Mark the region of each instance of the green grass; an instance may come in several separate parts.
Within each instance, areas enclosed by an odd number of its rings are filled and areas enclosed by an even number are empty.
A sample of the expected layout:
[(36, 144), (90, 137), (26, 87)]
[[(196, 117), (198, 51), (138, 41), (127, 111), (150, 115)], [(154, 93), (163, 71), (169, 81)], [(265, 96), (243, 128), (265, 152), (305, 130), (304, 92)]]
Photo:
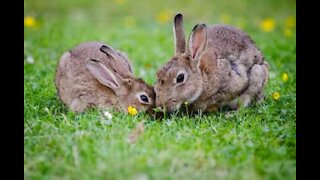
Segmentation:
[[(24, 94), (24, 177), (28, 179), (231, 179), (296, 179), (296, 50), (295, 27), (288, 28), (293, 32), (293, 37), (285, 37), (283, 33), (288, 17), (296, 18), (295, 1), (257, 1), (253, 0), (211, 1), (134, 1), (125, 0), (123, 4), (118, 4), (113, 1), (87, 1), (83, 0), (71, 1), (56, 1), (27, 0), (25, 4), (25, 16), (34, 16), (39, 24), (36, 28), (25, 27)], [(270, 77), (265, 93), (267, 98), (263, 104), (233, 112), (223, 112), (195, 117), (177, 116), (158, 122), (144, 114), (132, 117), (124, 113), (112, 112), (113, 116), (112, 122), (107, 124), (100, 112), (93, 110), (80, 114), (72, 114), (57, 98), (54, 82), (55, 69), (59, 58), (64, 51), (84, 41), (96, 40), (104, 42), (127, 53), (132, 60), (135, 75), (144, 79), (150, 84), (154, 84), (156, 70), (173, 55), (172, 16), (177, 11), (184, 13), (187, 36), (195, 24), (201, 21), (211, 24), (226, 23), (239, 27), (249, 33), (264, 54), (270, 65)], [(145, 131), (134, 144), (129, 144), (126, 140), (137, 124), (144, 120)], [(271, 32), (260, 31), (260, 22), (271, 17), (275, 22), (275, 29)], [(156, 16), (167, 9), (170, 16), (169, 22), (159, 23)], [(287, 82), (282, 82), (281, 75), (286, 72), (290, 76)], [(273, 92), (279, 92), (281, 96), (278, 101), (271, 98)], [(28, 63), (27, 58), (33, 58), (35, 63)]]

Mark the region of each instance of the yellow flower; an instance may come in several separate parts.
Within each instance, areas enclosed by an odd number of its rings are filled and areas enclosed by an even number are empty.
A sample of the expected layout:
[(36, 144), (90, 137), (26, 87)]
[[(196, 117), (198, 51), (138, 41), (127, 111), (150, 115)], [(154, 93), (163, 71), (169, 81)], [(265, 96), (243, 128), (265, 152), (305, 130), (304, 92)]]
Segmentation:
[(184, 104), (187, 105), (188, 105), (188, 101), (185, 101)]
[(286, 19), (285, 26), (288, 28), (293, 28), (295, 26), (296, 22), (295, 18), (293, 17), (289, 17)]
[(27, 15), (24, 19), (24, 25), (27, 27), (34, 27), (36, 25), (36, 21), (34, 17), (28, 16)]
[(278, 100), (280, 97), (280, 93), (279, 92), (275, 92), (272, 94), (272, 98), (275, 100)]
[(288, 37), (288, 38), (293, 36), (293, 33), (291, 29), (287, 28), (283, 31), (283, 35), (286, 37)]
[(160, 12), (157, 16), (157, 22), (162, 24), (166, 23), (170, 21), (172, 17), (172, 12), (169, 10), (164, 10)]
[(144, 67), (148, 69), (152, 67), (153, 66), (149, 63), (145, 63), (147, 64), (144, 64)]
[(220, 16), (220, 21), (224, 23), (229, 23), (231, 18), (229, 15), (223, 14)]
[(128, 109), (128, 113), (133, 116), (134, 116), (138, 113), (137, 109), (131, 106), (129, 106)]
[(136, 24), (136, 22), (134, 18), (132, 17), (127, 17), (124, 19), (124, 23), (126, 27), (134, 27)]
[(282, 79), (284, 82), (288, 81), (288, 74), (287, 73), (283, 73), (282, 75)]
[(115, 0), (113, 1), (117, 4), (121, 4), (119, 5), (126, 3), (126, 0)]
[(274, 30), (275, 26), (275, 21), (273, 19), (269, 18), (264, 20), (263, 20), (260, 25), (260, 26), (262, 30), (262, 31), (266, 32), (270, 32)]

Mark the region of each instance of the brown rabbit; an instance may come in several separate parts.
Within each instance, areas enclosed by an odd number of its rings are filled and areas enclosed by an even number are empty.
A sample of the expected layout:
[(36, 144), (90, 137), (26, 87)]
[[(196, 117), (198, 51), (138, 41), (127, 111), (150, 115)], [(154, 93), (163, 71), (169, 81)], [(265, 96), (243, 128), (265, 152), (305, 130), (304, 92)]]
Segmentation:
[(61, 58), (57, 68), (55, 82), (60, 99), (73, 111), (77, 112), (81, 112), (91, 107), (106, 108), (112, 108), (119, 110), (126, 111), (128, 106), (132, 106), (142, 111), (151, 111), (154, 105), (155, 94), (153, 88), (145, 83), (142, 79), (135, 78), (132, 74), (132, 68), (128, 60), (128, 57), (122, 52), (111, 48), (111, 47), (99, 42), (85, 42), (70, 50), (64, 53)]
[(164, 107), (169, 112), (179, 109), (183, 103), (188, 102), (188, 110), (194, 112), (196, 111), (209, 112), (218, 110), (222, 106), (227, 105), (236, 110), (240, 105), (247, 106), (255, 102), (260, 102), (264, 99), (263, 89), (268, 79), (268, 65), (264, 60), (262, 53), (248, 35), (244, 32), (234, 27), (223, 25), (208, 26), (205, 24), (198, 24), (194, 27), (190, 36), (188, 45), (186, 46), (183, 24), (183, 16), (179, 13), (174, 18), (175, 54), (172, 59), (163, 66), (157, 73), (157, 81), (155, 86), (156, 98), (156, 106)]

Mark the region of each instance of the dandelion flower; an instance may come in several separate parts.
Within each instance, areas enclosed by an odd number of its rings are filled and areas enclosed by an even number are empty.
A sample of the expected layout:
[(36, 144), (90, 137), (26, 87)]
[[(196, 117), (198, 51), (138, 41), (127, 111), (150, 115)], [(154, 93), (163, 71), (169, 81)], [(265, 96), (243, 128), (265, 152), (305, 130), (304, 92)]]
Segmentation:
[(275, 92), (272, 94), (272, 98), (275, 100), (278, 100), (280, 97), (280, 93), (279, 92)]
[(24, 25), (27, 27), (34, 27), (36, 25), (36, 21), (34, 17), (30, 16), (26, 16), (24, 19)]
[(131, 106), (129, 106), (128, 109), (128, 113), (133, 116), (134, 116), (138, 113), (137, 109)]
[(172, 12), (169, 10), (164, 10), (160, 12), (157, 16), (157, 22), (162, 24), (166, 23), (170, 21), (172, 16)]
[(153, 66), (149, 63), (145, 63), (147, 64), (144, 64), (144, 67), (148, 69), (152, 67)]
[(283, 34), (284, 36), (289, 38), (293, 36), (293, 33), (291, 29), (287, 28), (283, 31)]
[(266, 32), (270, 32), (274, 30), (275, 26), (275, 21), (273, 19), (269, 18), (264, 20), (263, 20), (260, 25), (260, 26), (262, 30), (262, 31)]
[(286, 19), (285, 26), (288, 28), (293, 28), (295, 26), (296, 22), (295, 18), (293, 17), (289, 17)]
[(286, 82), (287, 80), (288, 82), (288, 74), (287, 73), (283, 73), (282, 76), (282, 81)]

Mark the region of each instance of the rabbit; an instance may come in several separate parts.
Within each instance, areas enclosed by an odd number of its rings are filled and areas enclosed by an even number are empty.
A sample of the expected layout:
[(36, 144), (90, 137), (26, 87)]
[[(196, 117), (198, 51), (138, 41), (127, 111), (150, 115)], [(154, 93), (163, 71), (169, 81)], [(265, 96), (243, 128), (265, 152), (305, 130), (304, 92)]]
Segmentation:
[(209, 26), (203, 23), (195, 25), (189, 37), (188, 43), (186, 46), (183, 24), (183, 14), (177, 13), (174, 18), (175, 55), (164, 65), (157, 71), (157, 80), (155, 85), (156, 101), (156, 106), (164, 109), (169, 113), (179, 109), (194, 112), (215, 112), (219, 110), (223, 107), (228, 107), (235, 111), (241, 107), (246, 107), (252, 104), (262, 102), (264, 98), (263, 89), (267, 83), (269, 74), (268, 72), (269, 66), (262, 53), (257, 47), (254, 42), (246, 33), (235, 27), (220, 24)]
[(133, 106), (139, 111), (144, 111), (151, 112), (151, 111), (155, 104), (155, 95), (153, 87), (145, 83), (142, 79), (134, 77), (132, 73), (132, 67), (126, 54), (100, 42), (91, 41), (93, 42), (84, 42), (64, 53), (61, 57), (56, 70), (55, 83), (59, 97), (67, 107), (71, 109), (71, 111), (78, 113), (82, 112), (89, 108), (108, 109), (112, 108), (117, 111), (126, 111), (129, 106)]

